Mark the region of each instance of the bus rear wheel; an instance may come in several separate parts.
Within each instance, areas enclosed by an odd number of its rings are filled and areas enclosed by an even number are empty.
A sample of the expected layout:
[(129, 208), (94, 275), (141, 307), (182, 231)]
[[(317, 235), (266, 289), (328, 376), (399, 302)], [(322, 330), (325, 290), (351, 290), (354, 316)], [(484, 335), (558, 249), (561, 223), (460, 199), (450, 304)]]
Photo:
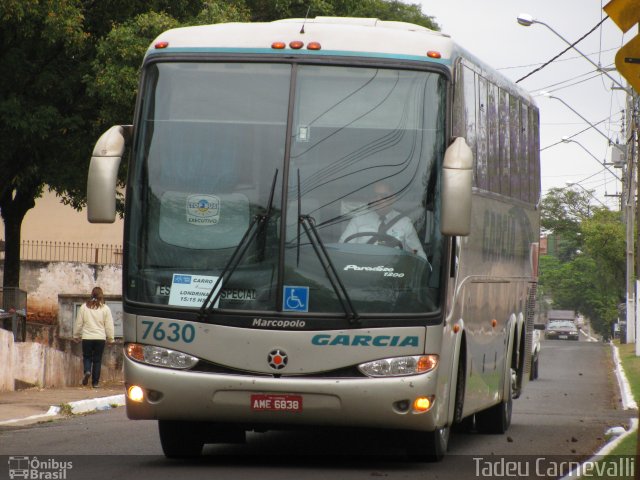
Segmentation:
[(164, 455), (168, 458), (187, 458), (200, 456), (204, 445), (204, 441), (200, 424), (196, 422), (180, 421), (158, 420), (160, 440)]
[(481, 433), (498, 434), (502, 434), (506, 432), (510, 426), (511, 422), (513, 401), (513, 395), (516, 379), (515, 370), (511, 368), (511, 374), (509, 377), (511, 383), (508, 397), (498, 404), (485, 410), (475, 413), (475, 423), (477, 431)]

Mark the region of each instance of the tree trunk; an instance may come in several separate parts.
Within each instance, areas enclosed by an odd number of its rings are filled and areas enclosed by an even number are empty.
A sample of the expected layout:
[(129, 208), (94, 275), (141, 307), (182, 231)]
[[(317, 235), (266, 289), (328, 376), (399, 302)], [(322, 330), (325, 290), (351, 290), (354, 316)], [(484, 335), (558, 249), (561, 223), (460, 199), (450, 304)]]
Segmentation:
[(5, 251), (3, 285), (4, 288), (11, 287), (19, 288), (20, 282), (20, 261), (21, 227), (24, 217), (29, 210), (35, 206), (35, 199), (39, 194), (41, 190), (41, 186), (27, 186), (23, 184), (19, 188), (11, 189), (6, 189), (0, 200), (0, 210), (5, 226)]

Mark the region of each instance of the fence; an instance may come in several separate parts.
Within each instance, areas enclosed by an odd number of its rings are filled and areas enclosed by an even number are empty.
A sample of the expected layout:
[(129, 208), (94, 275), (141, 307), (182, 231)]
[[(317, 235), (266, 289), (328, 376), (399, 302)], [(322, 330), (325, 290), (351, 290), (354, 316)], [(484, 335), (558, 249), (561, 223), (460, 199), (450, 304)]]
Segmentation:
[(122, 265), (122, 245), (84, 243), (41, 241), (21, 241), (21, 260), (48, 261), (56, 261), (77, 262), (95, 264), (111, 264)]

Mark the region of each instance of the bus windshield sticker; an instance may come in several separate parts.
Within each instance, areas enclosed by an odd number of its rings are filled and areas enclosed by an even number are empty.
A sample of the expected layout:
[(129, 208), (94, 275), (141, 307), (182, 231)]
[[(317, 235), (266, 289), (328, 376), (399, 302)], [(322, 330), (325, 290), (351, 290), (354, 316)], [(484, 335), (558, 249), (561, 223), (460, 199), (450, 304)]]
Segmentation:
[(218, 224), (220, 216), (220, 201), (219, 197), (212, 195), (197, 194), (193, 195), (189, 195), (186, 200), (186, 209), (187, 221), (189, 224), (205, 226)]
[(282, 309), (285, 311), (308, 312), (309, 291), (309, 287), (297, 286), (284, 286), (283, 304)]
[[(191, 275), (185, 274), (174, 274), (172, 280), (169, 298), (169, 305), (194, 307), (201, 307), (218, 278), (215, 276)], [(218, 290), (220, 289), (221, 285), (219, 285)]]

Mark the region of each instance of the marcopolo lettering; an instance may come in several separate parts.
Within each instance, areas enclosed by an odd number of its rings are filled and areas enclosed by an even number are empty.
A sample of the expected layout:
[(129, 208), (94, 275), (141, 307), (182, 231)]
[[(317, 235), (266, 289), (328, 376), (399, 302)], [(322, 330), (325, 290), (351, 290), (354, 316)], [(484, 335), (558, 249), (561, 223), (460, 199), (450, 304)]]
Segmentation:
[(254, 318), (252, 324), (253, 327), (276, 328), (303, 328), (306, 326), (306, 322), (303, 320), (294, 320), (274, 319), (270, 319)]
[(318, 334), (312, 337), (311, 344), (321, 346), (363, 346), (386, 347), (415, 347), (419, 346), (419, 340), (418, 336), (402, 336), (380, 335), (376, 336), (366, 335), (340, 335)]

